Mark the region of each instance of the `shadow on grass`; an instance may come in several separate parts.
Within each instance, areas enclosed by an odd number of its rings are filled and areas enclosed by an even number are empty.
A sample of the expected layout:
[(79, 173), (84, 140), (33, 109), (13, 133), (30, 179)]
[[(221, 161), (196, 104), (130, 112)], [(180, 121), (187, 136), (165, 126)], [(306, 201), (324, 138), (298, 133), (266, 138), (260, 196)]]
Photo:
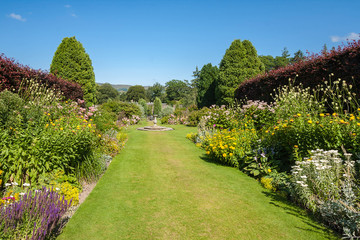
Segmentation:
[(292, 215), (300, 219), (311, 228), (296, 227), (297, 229), (311, 232), (315, 232), (327, 235), (327, 239), (340, 239), (341, 235), (325, 226), (319, 230), (319, 226), (314, 224), (315, 221), (321, 225), (324, 225), (319, 216), (317, 216), (307, 211), (296, 205), (285, 197), (276, 193), (263, 191), (261, 192), (268, 198), (270, 198), (270, 204), (279, 208), (284, 209), (287, 214)]
[[(319, 228), (319, 225), (313, 224), (316, 222), (322, 225), (326, 225), (321, 222), (321, 218), (309, 212), (308, 212), (299, 206), (289, 200), (285, 197), (273, 192), (261, 191), (265, 196), (270, 199), (269, 204), (282, 209), (288, 214), (300, 219), (307, 225), (310, 227), (308, 228), (296, 227), (297, 229), (305, 231), (319, 233), (325, 235), (327, 239), (340, 239), (341, 235), (337, 232), (333, 231), (326, 227)], [(213, 158), (212, 158), (205, 154), (202, 154), (199, 158), (206, 162), (211, 163), (222, 166), (227, 166)]]
[(222, 166), (229, 166), (227, 165), (226, 165), (209, 156), (205, 154), (201, 154), (203, 155), (199, 156), (200, 158), (201, 159), (206, 162), (211, 163)]

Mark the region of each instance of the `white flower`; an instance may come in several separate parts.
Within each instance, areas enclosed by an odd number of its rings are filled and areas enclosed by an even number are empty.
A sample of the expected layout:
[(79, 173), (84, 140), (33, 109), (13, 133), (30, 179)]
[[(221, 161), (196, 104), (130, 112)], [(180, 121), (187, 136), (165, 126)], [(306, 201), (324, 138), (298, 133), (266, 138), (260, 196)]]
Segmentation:
[(296, 181), (296, 183), (300, 184), (304, 184), (303, 181)]
[(11, 184), (9, 183), (5, 183), (6, 188), (7, 186), (11, 186)]
[(300, 176), (300, 178), (305, 179), (307, 179), (307, 176), (303, 175), (305, 176)]
[(59, 188), (55, 188), (56, 191), (59, 191), (61, 189)]
[(24, 192), (20, 192), (22, 193), (20, 193), (18, 194), (22, 196), (26, 194)]
[(13, 182), (12, 185), (18, 186), (18, 183), (17, 182)]
[(29, 187), (31, 185), (28, 183), (24, 183), (23, 186), (25, 187)]

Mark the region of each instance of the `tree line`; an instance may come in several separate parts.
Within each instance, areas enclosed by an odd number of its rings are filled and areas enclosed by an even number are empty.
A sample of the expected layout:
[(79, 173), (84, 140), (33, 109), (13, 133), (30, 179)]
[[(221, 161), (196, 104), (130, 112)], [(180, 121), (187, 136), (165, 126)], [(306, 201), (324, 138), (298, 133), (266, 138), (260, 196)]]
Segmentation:
[[(291, 58), (286, 46), (282, 51), (281, 56), (261, 55), (259, 56), (255, 48), (249, 40), (234, 40), (226, 51), (219, 65), (206, 64), (199, 70), (198, 66), (193, 73), (193, 77), (190, 81), (173, 79), (167, 82), (163, 85), (156, 83), (146, 89), (140, 85), (131, 86), (126, 93), (120, 93), (109, 84), (107, 83), (98, 86), (95, 82), (95, 76), (90, 58), (80, 42), (75, 39), (75, 37), (64, 38), (56, 51), (50, 67), (50, 72), (62, 78), (79, 83), (82, 87), (84, 94), (84, 98), (89, 105), (97, 104), (101, 104), (111, 99), (117, 99), (123, 101), (133, 101), (137, 102), (142, 99), (153, 103), (157, 97), (163, 102), (171, 104), (180, 104), (185, 107), (196, 104), (198, 108), (207, 107), (215, 104), (220, 105), (227, 105), (233, 103), (234, 99), (234, 91), (242, 82), (259, 74), (279, 68), (305, 59), (303, 52), (299, 49)], [(323, 51), (326, 51), (326, 44)]]

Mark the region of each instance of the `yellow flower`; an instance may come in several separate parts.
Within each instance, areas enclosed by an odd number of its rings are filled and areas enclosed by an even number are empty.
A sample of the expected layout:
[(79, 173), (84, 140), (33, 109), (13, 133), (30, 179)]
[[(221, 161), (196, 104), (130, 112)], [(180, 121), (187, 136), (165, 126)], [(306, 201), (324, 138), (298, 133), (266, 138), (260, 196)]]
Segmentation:
[(321, 116), (319, 117), (323, 117), (326, 116), (322, 113), (318, 114)]
[(49, 116), (50, 116), (50, 113), (46, 114)]
[(271, 173), (271, 169), (268, 169), (268, 172)]
[(265, 133), (268, 133), (270, 131), (266, 130)]
[(46, 124), (45, 127), (47, 128), (49, 125), (50, 124)]
[(63, 129), (64, 128), (60, 128), (61, 132)]
[(312, 124), (312, 121), (310, 120), (307, 121), (309, 122), (307, 123)]
[(3, 172), (2, 169), (1, 171), (0, 169), (0, 176)]
[(294, 119), (290, 119), (290, 122), (294, 122)]
[(356, 136), (356, 133), (351, 134), (354, 136)]
[(91, 124), (88, 124), (88, 127), (91, 128)]
[(294, 148), (298, 148), (298, 145), (294, 145)]
[(101, 137), (100, 133), (98, 136), (99, 137)]
[(233, 157), (233, 153), (229, 153), (230, 158), (232, 155)]
[(210, 151), (207, 151), (206, 154), (209, 155), (210, 153)]
[(302, 115), (299, 113), (296, 115), (300, 117)]
[(226, 157), (227, 156), (226, 153), (223, 153), (223, 157)]

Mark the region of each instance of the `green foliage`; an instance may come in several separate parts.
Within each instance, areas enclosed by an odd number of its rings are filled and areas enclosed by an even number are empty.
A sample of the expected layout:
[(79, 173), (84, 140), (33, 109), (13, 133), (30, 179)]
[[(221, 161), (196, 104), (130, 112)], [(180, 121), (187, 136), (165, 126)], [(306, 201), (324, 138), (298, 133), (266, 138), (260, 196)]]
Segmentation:
[(174, 112), (173, 107), (169, 106), (167, 106), (163, 109), (162, 109), (161, 113), (159, 115), (160, 118), (163, 118), (170, 115)]
[(218, 77), (219, 71), (220, 70), (216, 67), (218, 66), (212, 66), (211, 63), (210, 63), (203, 66), (199, 74), (199, 78), (197, 80), (197, 100), (196, 98), (197, 105), (200, 109), (201, 108), (205, 106), (208, 107), (215, 104), (216, 103), (215, 94), (215, 89)]
[(145, 92), (145, 88), (143, 86), (139, 85), (134, 85), (136, 86), (131, 86), (126, 93), (126, 99), (129, 101), (133, 101), (138, 102), (141, 98), (144, 99), (145, 99), (146, 95)]
[(142, 117), (145, 117), (149, 115), (148, 113), (149, 109), (147, 103), (145, 99), (140, 99), (138, 102), (140, 106), (142, 106), (144, 112), (144, 116)]
[(141, 112), (137, 104), (136, 103), (132, 103), (122, 102), (114, 100), (111, 100), (101, 105), (100, 109), (103, 111), (107, 111), (107, 112), (115, 114), (116, 118), (119, 119), (120, 119), (124, 117), (130, 118), (133, 115), (141, 116)]
[(84, 98), (88, 106), (95, 104), (96, 100), (96, 91), (95, 76), (91, 60), (89, 56), (86, 52), (82, 44), (73, 37), (67, 38), (66, 36), (58, 47), (54, 55), (50, 68), (50, 72), (57, 76), (67, 80), (73, 81), (79, 83), (82, 87), (84, 94)]
[(199, 123), (202, 117), (208, 114), (209, 109), (205, 107), (199, 110), (194, 110), (190, 112), (187, 119), (188, 121), (188, 126), (197, 126)]
[(111, 84), (107, 83), (101, 85), (97, 85), (97, 102), (98, 104), (102, 104), (109, 100), (110, 99), (118, 99), (119, 96), (119, 92), (114, 88), (113, 88)]
[(161, 113), (162, 109), (162, 104), (161, 100), (157, 97), (156, 97), (154, 102), (154, 106), (153, 115), (159, 115)]
[(266, 72), (280, 68), (285, 66), (289, 64), (289, 63), (293, 64), (294, 63), (305, 59), (304, 53), (300, 50), (294, 53), (294, 56), (290, 58), (290, 55), (286, 47), (285, 47), (282, 52), (282, 56), (276, 56), (274, 57), (270, 55), (260, 55), (259, 57), (262, 63), (264, 64)]
[(178, 101), (183, 98), (186, 94), (188, 92), (189, 88), (186, 82), (179, 80), (175, 80), (176, 79), (166, 82), (165, 86), (166, 90), (166, 98), (168, 102), (174, 101)]
[(15, 128), (16, 128), (21, 124), (22, 118), (19, 111), (23, 108), (24, 104), (23, 100), (16, 94), (6, 90), (1, 92), (0, 93), (0, 127), (5, 129), (10, 127)]
[(218, 105), (226, 104), (227, 105), (233, 103), (234, 99), (234, 90), (238, 87), (240, 83), (265, 71), (265, 67), (258, 57), (256, 50), (253, 46), (250, 41), (246, 40), (242, 41), (238, 40), (234, 40), (231, 45), (226, 51), (225, 55), (221, 61), (219, 71), (219, 77), (215, 92), (216, 94), (216, 101)]
[(154, 101), (157, 96), (161, 100), (163, 101), (165, 97), (165, 87), (163, 86), (159, 83), (155, 83), (153, 86), (149, 87), (146, 91), (146, 95), (148, 99), (150, 102), (154, 102)]

